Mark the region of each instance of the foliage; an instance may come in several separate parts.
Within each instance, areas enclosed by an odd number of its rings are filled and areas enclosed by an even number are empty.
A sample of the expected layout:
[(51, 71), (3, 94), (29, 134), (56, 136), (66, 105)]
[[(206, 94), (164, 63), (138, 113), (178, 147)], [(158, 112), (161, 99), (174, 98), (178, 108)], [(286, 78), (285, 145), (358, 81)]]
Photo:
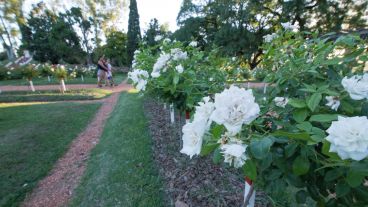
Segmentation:
[(95, 49), (94, 53), (94, 59), (96, 63), (100, 57), (104, 55), (105, 57), (110, 59), (112, 64), (118, 66), (124, 66), (128, 65), (127, 58), (127, 34), (123, 32), (117, 31), (113, 31), (109, 32), (106, 38), (106, 44), (100, 47)]
[(366, 27), (367, 23), (364, 19), (364, 11), (367, 10), (368, 2), (347, 0), (338, 1), (332, 0), (319, 1), (301, 0), (286, 1), (272, 0), (256, 0), (202, 1), (184, 0), (176, 20), (181, 27), (174, 33), (174, 37), (179, 40), (189, 42), (192, 38), (205, 45), (207, 50), (211, 50), (213, 44), (220, 48), (220, 52), (228, 56), (237, 56), (246, 60), (252, 70), (257, 67), (261, 60), (262, 51), (260, 48), (263, 42), (262, 37), (275, 31), (280, 28), (282, 22), (291, 22), (298, 25), (301, 31), (313, 31), (318, 30), (325, 33), (333, 31), (338, 32), (344, 29), (354, 30)]
[(69, 63), (80, 63), (84, 57), (84, 53), (80, 46), (78, 34), (74, 30), (71, 22), (67, 22), (67, 14), (60, 13), (59, 16), (52, 11), (46, 8), (44, 4), (40, 3), (31, 10), (28, 20), (27, 18), (28, 27), (32, 33), (31, 38), (32, 40), (27, 48), (34, 53), (34, 59), (43, 62), (49, 61), (54, 64), (58, 63), (61, 61), (65, 61)]
[(141, 39), (140, 27), (139, 22), (139, 16), (138, 11), (137, 4), (136, 0), (130, 0), (129, 13), (128, 31), (127, 36), (127, 62), (129, 66), (131, 66), (133, 59), (134, 53), (137, 49), (139, 45), (139, 43)]
[[(217, 56), (215, 52), (210, 54), (207, 59), (205, 57), (205, 53), (197, 48), (190, 46), (185, 47), (181, 42), (172, 42), (166, 38), (165, 40), (161, 41), (161, 44), (153, 48), (146, 48), (136, 53), (132, 68), (146, 70), (151, 76), (147, 84), (147, 89), (146, 93), (152, 94), (166, 102), (171, 103), (175, 103), (176, 107), (182, 110), (192, 110), (196, 102), (200, 101), (204, 94), (215, 93), (223, 88), (223, 84), (217, 84), (225, 82), (226, 75), (223, 70), (219, 70), (218, 68), (222, 63), (222, 59)], [(159, 64), (161, 56), (169, 55), (170, 57), (158, 71), (159, 75), (158, 77), (153, 77), (153, 74), (157, 71), (151, 70)], [(161, 51), (160, 57), (152, 55), (158, 46)], [(183, 67), (182, 72), (176, 67)], [(184, 58), (176, 58), (180, 56)]]
[(30, 81), (34, 78), (38, 76), (39, 75), (39, 71), (35, 68), (35, 65), (29, 65), (31, 64), (20, 67), (22, 68), (22, 73), (25, 78)]
[(64, 80), (68, 77), (68, 73), (66, 69), (65, 70), (65, 66), (61, 65), (57, 65), (55, 69), (54, 70), (54, 75), (57, 79), (62, 80)]

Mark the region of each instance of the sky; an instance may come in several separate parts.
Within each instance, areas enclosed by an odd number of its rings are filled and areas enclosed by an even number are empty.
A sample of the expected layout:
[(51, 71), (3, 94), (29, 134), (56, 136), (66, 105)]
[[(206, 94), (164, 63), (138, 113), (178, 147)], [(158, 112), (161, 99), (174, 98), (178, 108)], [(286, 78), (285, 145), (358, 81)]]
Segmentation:
[[(138, 10), (140, 17), (140, 25), (142, 32), (147, 28), (149, 23), (151, 19), (156, 18), (160, 24), (168, 23), (170, 31), (174, 31), (178, 28), (176, 24), (176, 18), (180, 8), (182, 0), (137, 0)], [(123, 29), (126, 33), (128, 25), (128, 18), (129, 10), (128, 8), (121, 11), (125, 14), (122, 15), (123, 18), (118, 22), (118, 28)], [(33, 4), (40, 2), (42, 0), (26, 0), (23, 9), (27, 14), (31, 9)], [(73, 6), (73, 0), (59, 0), (60, 4), (63, 4), (69, 7)], [(53, 0), (44, 0), (45, 3), (49, 4)]]

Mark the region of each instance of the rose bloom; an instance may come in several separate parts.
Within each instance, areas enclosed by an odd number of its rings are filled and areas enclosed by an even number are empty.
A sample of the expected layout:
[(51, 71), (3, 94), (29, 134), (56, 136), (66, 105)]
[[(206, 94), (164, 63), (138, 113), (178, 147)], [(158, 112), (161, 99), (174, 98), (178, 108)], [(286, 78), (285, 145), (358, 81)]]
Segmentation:
[(246, 90), (243, 88), (239, 88), (235, 86), (231, 86), (229, 89), (225, 89), (222, 93), (215, 94), (215, 109), (210, 118), (218, 124), (222, 124), (225, 126), (229, 133), (234, 135), (240, 132), (243, 124), (248, 124), (258, 117), (260, 110), (259, 105), (255, 102), (255, 98), (253, 95), (252, 90)]
[(327, 100), (326, 106), (328, 106), (333, 110), (337, 111), (340, 105), (340, 101), (339, 101), (338, 97), (334, 96), (326, 96), (326, 100)]
[(221, 146), (222, 153), (224, 156), (224, 161), (225, 163), (229, 163), (231, 165), (233, 164), (235, 168), (238, 168), (243, 166), (247, 157), (245, 153), (247, 145), (241, 144), (235, 144), (231, 143), (233, 144), (225, 144)]
[(191, 158), (195, 155), (199, 155), (201, 151), (201, 148), (204, 134), (205, 134), (207, 128), (206, 124), (206, 120), (202, 119), (198, 119), (200, 120), (195, 120), (191, 123), (189, 123), (185, 124), (182, 130), (183, 134), (182, 138), (183, 142), (183, 147), (181, 151), (180, 152), (185, 154), (191, 157), (189, 158)]
[(197, 107), (196, 105), (196, 110), (194, 116), (194, 121), (197, 120), (205, 120), (206, 122), (207, 127), (209, 128), (212, 122), (212, 120), (210, 120), (211, 115), (214, 110), (214, 103), (210, 101), (210, 98), (208, 97), (204, 97), (202, 102), (199, 102)]
[(350, 158), (358, 161), (363, 159), (368, 156), (368, 120), (366, 116), (346, 117), (339, 116), (337, 121), (332, 122), (331, 126), (326, 130), (329, 134), (326, 138), (331, 144), (330, 148), (330, 152), (335, 152), (343, 159), (348, 159)]
[(348, 92), (350, 96), (353, 100), (357, 100), (368, 99), (368, 73), (365, 73), (363, 76), (357, 75), (352, 76), (351, 78), (345, 77), (343, 79), (341, 83), (346, 91)]
[(182, 72), (183, 74), (184, 69), (182, 65), (181, 64), (177, 66), (176, 65), (175, 69), (177, 72), (181, 74)]
[(287, 99), (289, 98), (283, 97), (275, 97), (274, 101), (276, 106), (280, 107), (285, 108), (285, 107), (287, 104), (289, 100)]

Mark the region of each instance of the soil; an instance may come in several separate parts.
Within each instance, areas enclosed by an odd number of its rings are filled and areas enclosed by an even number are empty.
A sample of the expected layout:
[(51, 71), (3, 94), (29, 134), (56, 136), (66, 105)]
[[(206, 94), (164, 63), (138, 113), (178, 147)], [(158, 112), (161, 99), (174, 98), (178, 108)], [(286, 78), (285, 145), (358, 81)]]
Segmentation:
[[(181, 129), (185, 122), (181, 117), (177, 116), (175, 125), (170, 124), (169, 111), (165, 109), (163, 104), (151, 99), (146, 99), (144, 106), (146, 114), (149, 120), (149, 127), (153, 143), (154, 158), (159, 169), (159, 173), (164, 182), (167, 202), (168, 206), (183, 207), (201, 207), (224, 206), (233, 206), (238, 207), (242, 206), (244, 197), (244, 179), (239, 171), (224, 164), (220, 165), (215, 165), (212, 160), (211, 156), (205, 157), (194, 157), (191, 159), (186, 155), (180, 153), (181, 145)], [(256, 201), (256, 206), (266, 206), (266, 200), (264, 194), (257, 192)]]

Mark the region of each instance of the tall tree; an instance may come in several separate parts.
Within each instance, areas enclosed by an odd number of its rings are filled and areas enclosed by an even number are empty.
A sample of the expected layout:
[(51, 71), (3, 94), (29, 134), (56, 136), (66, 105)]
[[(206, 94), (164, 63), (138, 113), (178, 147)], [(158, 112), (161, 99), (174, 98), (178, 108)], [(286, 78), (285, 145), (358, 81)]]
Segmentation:
[(15, 39), (17, 36), (19, 31), (17, 27), (16, 26), (18, 20), (19, 22), (19, 11), (21, 8), (21, 2), (23, 1), (12, 0), (8, 0), (10, 1), (0, 1), (0, 38), (3, 44), (3, 47), (6, 49), (8, 57), (9, 60), (13, 60), (15, 57)]
[(91, 32), (92, 25), (91, 23), (91, 19), (87, 18), (83, 16), (81, 8), (77, 7), (72, 7), (70, 10), (66, 11), (65, 16), (71, 23), (71, 24), (75, 25), (80, 29), (82, 36), (82, 44), (84, 48), (87, 53), (87, 64), (92, 64), (92, 60), (91, 47), (89, 43), (90, 41), (89, 35)]
[(134, 51), (138, 48), (141, 37), (139, 21), (139, 16), (138, 11), (137, 4), (136, 0), (130, 0), (130, 4), (129, 8), (130, 12), (129, 11), (128, 29), (127, 38), (128, 36), (127, 49), (127, 57), (128, 65), (131, 66), (134, 54)]
[(262, 50), (259, 48), (263, 41), (263, 36), (273, 32), (280, 27), (282, 22), (291, 22), (299, 25), (300, 29), (305, 31), (318, 30), (325, 33), (333, 31), (337, 32), (346, 29), (350, 30), (367, 27), (367, 20), (364, 21), (363, 14), (367, 9), (368, 1), (354, 0), (287, 0), (229, 0), (225, 1), (221, 0), (204, 0), (200, 1), (184, 0), (177, 19), (178, 23), (181, 27), (176, 31), (174, 35), (178, 40), (187, 41), (194, 38), (198, 41), (205, 40), (208, 50), (213, 45), (220, 47), (220, 51), (225, 55), (242, 57), (248, 64), (250, 68), (254, 68), (261, 62)]
[(74, 30), (72, 24), (67, 21), (66, 14), (61, 13), (58, 15), (46, 7), (44, 3), (38, 3), (32, 10), (27, 21), (29, 27), (32, 32), (31, 43), (27, 49), (31, 50), (34, 54), (35, 59), (42, 62), (50, 61), (53, 63), (58, 63), (62, 60), (69, 63), (81, 63), (84, 56), (84, 54), (80, 46), (78, 34)]
[(162, 34), (160, 27), (160, 26), (157, 19), (155, 17), (153, 20), (152, 18), (149, 24), (148, 28), (145, 33), (143, 39), (147, 44), (149, 46), (153, 46), (157, 44), (156, 40), (155, 42), (155, 37)]

